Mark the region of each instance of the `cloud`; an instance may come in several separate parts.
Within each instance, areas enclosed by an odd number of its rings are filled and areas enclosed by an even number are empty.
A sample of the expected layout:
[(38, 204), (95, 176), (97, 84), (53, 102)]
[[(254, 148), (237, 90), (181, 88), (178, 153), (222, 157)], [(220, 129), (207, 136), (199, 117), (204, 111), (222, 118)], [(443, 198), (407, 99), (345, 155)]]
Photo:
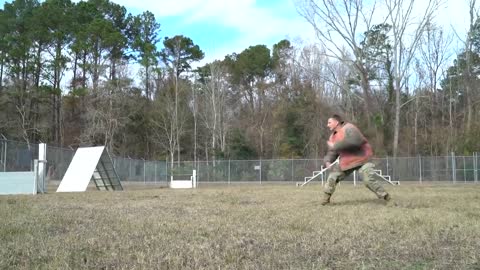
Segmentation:
[(185, 21), (189, 24), (193, 24), (203, 22), (208, 22), (230, 28), (239, 34), (232, 42), (219, 47), (215, 46), (213, 55), (207, 55), (207, 58), (218, 59), (222, 59), (225, 55), (234, 52), (238, 53), (250, 46), (261, 44), (267, 45), (269, 47), (281, 40), (287, 38), (293, 38), (314, 39), (314, 33), (312, 27), (309, 25), (297, 14), (292, 2), (287, 0), (279, 1), (272, 1), (272, 3), (268, 8), (259, 6), (254, 0), (236, 1), (209, 0), (201, 9), (195, 11), (190, 18)]
[[(294, 38), (313, 39), (314, 35), (312, 27), (305, 22), (297, 13), (291, 0), (273, 0), (269, 1), (241, 0), (185, 0), (181, 1), (163, 0), (114, 0), (115, 3), (125, 6), (128, 10), (135, 10), (140, 13), (146, 10), (152, 11), (165, 29), (174, 26), (176, 33), (192, 37), (196, 29), (206, 35), (210, 34), (207, 44), (199, 44), (206, 53), (206, 58), (203, 62), (209, 62), (215, 59), (222, 59), (227, 54), (234, 52), (240, 52), (250, 46), (261, 44), (271, 47), (275, 43), (287, 37)], [(229, 38), (228, 42), (224, 40), (224, 36), (213, 36), (208, 29), (198, 29), (203, 25), (212, 28), (216, 27), (226, 29), (235, 35)], [(175, 18), (176, 26), (167, 25), (168, 19)]]
[[(148, 10), (155, 14), (162, 26), (162, 33), (169, 36), (179, 34), (189, 36), (205, 51), (206, 55), (204, 62), (210, 62), (216, 59), (222, 59), (226, 55), (235, 52), (239, 53), (249, 46), (260, 44), (271, 46), (282, 39), (287, 38), (292, 40), (301, 39), (308, 43), (317, 42), (313, 28), (297, 12), (293, 0), (174, 0), (112, 0), (116, 3), (126, 7), (130, 12), (139, 13)], [(463, 36), (468, 26), (468, 3), (461, 3), (451, 0), (446, 0), (445, 4), (436, 13), (436, 20), (447, 31), (454, 29), (458, 32), (459, 36)], [(426, 5), (420, 1), (419, 6)], [(381, 12), (377, 14), (385, 14)]]

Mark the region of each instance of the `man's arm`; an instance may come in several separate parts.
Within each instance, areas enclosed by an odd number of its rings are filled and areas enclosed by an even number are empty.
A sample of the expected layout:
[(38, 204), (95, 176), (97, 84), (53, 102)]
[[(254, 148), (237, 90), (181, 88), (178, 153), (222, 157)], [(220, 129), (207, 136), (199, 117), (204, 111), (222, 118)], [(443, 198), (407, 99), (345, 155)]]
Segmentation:
[(338, 156), (337, 152), (329, 148), (326, 155), (325, 154), (324, 161), (325, 165), (328, 166), (335, 161), (338, 157)]
[(366, 140), (364, 137), (357, 128), (353, 127), (350, 126), (345, 129), (345, 134), (343, 139), (338, 141), (333, 144), (332, 149), (332, 150), (337, 151), (345, 150), (353, 148), (357, 148), (361, 146), (362, 144), (366, 142)]

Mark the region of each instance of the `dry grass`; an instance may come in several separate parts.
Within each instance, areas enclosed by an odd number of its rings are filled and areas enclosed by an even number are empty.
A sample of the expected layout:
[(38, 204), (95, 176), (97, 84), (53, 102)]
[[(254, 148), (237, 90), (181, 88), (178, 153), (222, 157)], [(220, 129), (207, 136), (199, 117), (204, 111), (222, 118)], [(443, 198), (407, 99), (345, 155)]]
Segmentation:
[(388, 186), (394, 200), (388, 204), (379, 201), (364, 187), (355, 187), (345, 184), (339, 187), (334, 197), (332, 206), (324, 207), (319, 205), (321, 190), (320, 185), (299, 188), (289, 185), (207, 187), (191, 190), (150, 189), (119, 192), (92, 192), (68, 194), (51, 194), (35, 196), (0, 196), (0, 269), (480, 269), (480, 185), (434, 186), (405, 185), (397, 187)]

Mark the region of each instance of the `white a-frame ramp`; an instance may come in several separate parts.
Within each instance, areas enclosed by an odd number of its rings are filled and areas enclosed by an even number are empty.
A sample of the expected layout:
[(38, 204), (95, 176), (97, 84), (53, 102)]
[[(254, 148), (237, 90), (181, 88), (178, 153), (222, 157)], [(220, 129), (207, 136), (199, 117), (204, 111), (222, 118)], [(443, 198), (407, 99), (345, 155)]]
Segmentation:
[(110, 156), (104, 146), (100, 146), (96, 147), (88, 147), (78, 148), (56, 192), (85, 192), (91, 180), (93, 180), (98, 190), (123, 190), (123, 189), (118, 176), (115, 170)]

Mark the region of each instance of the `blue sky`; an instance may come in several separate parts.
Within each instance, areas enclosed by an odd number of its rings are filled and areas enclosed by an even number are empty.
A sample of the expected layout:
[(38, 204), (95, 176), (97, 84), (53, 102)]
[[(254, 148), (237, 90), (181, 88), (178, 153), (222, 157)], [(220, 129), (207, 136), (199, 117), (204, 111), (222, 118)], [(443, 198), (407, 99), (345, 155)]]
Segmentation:
[(234, 52), (238, 53), (250, 46), (261, 44), (266, 45), (270, 48), (279, 41), (286, 38), (290, 40), (300, 39), (305, 40), (313, 40), (314, 36), (312, 27), (306, 23), (304, 19), (298, 15), (292, 0), (182, 0), (175, 1), (169, 0), (145, 0), (141, 1), (125, 0), (112, 0), (115, 2), (126, 7), (132, 14), (138, 14), (146, 10), (153, 12), (161, 26), (160, 36), (172, 36), (180, 34), (191, 38), (195, 44), (199, 45), (206, 55), (204, 62), (210, 62), (215, 59), (222, 59), (226, 55)]
[[(312, 26), (307, 23), (297, 12), (293, 0), (109, 0), (127, 8), (128, 12), (136, 15), (148, 10), (152, 12), (161, 26), (160, 38), (169, 37), (180, 34), (191, 38), (205, 53), (204, 63), (210, 62), (216, 59), (222, 59), (226, 55), (234, 52), (238, 53), (250, 46), (261, 44), (266, 45), (270, 48), (281, 39), (287, 38), (295, 44), (300, 43), (315, 43), (315, 37)], [(454, 27), (462, 39), (468, 24), (468, 1), (445, 0), (444, 5), (437, 13), (437, 21), (451, 32)], [(0, 0), (0, 6), (3, 7), (5, 0)]]
[[(166, 36), (170, 37), (181, 34), (190, 38), (205, 52), (205, 59), (201, 62), (206, 63), (218, 59), (223, 59), (225, 55), (235, 52), (239, 53), (250, 46), (261, 44), (266, 45), (270, 48), (279, 41), (286, 38), (290, 40), (314, 40), (313, 28), (297, 13), (293, 0), (109, 0), (127, 8), (128, 12), (137, 15), (147, 10), (153, 13), (161, 26), (161, 31), (159, 35), (162, 39)], [(4, 3), (13, 1), (0, 0), (0, 7), (3, 8)], [(77, 2), (80, 0), (71, 0)]]

